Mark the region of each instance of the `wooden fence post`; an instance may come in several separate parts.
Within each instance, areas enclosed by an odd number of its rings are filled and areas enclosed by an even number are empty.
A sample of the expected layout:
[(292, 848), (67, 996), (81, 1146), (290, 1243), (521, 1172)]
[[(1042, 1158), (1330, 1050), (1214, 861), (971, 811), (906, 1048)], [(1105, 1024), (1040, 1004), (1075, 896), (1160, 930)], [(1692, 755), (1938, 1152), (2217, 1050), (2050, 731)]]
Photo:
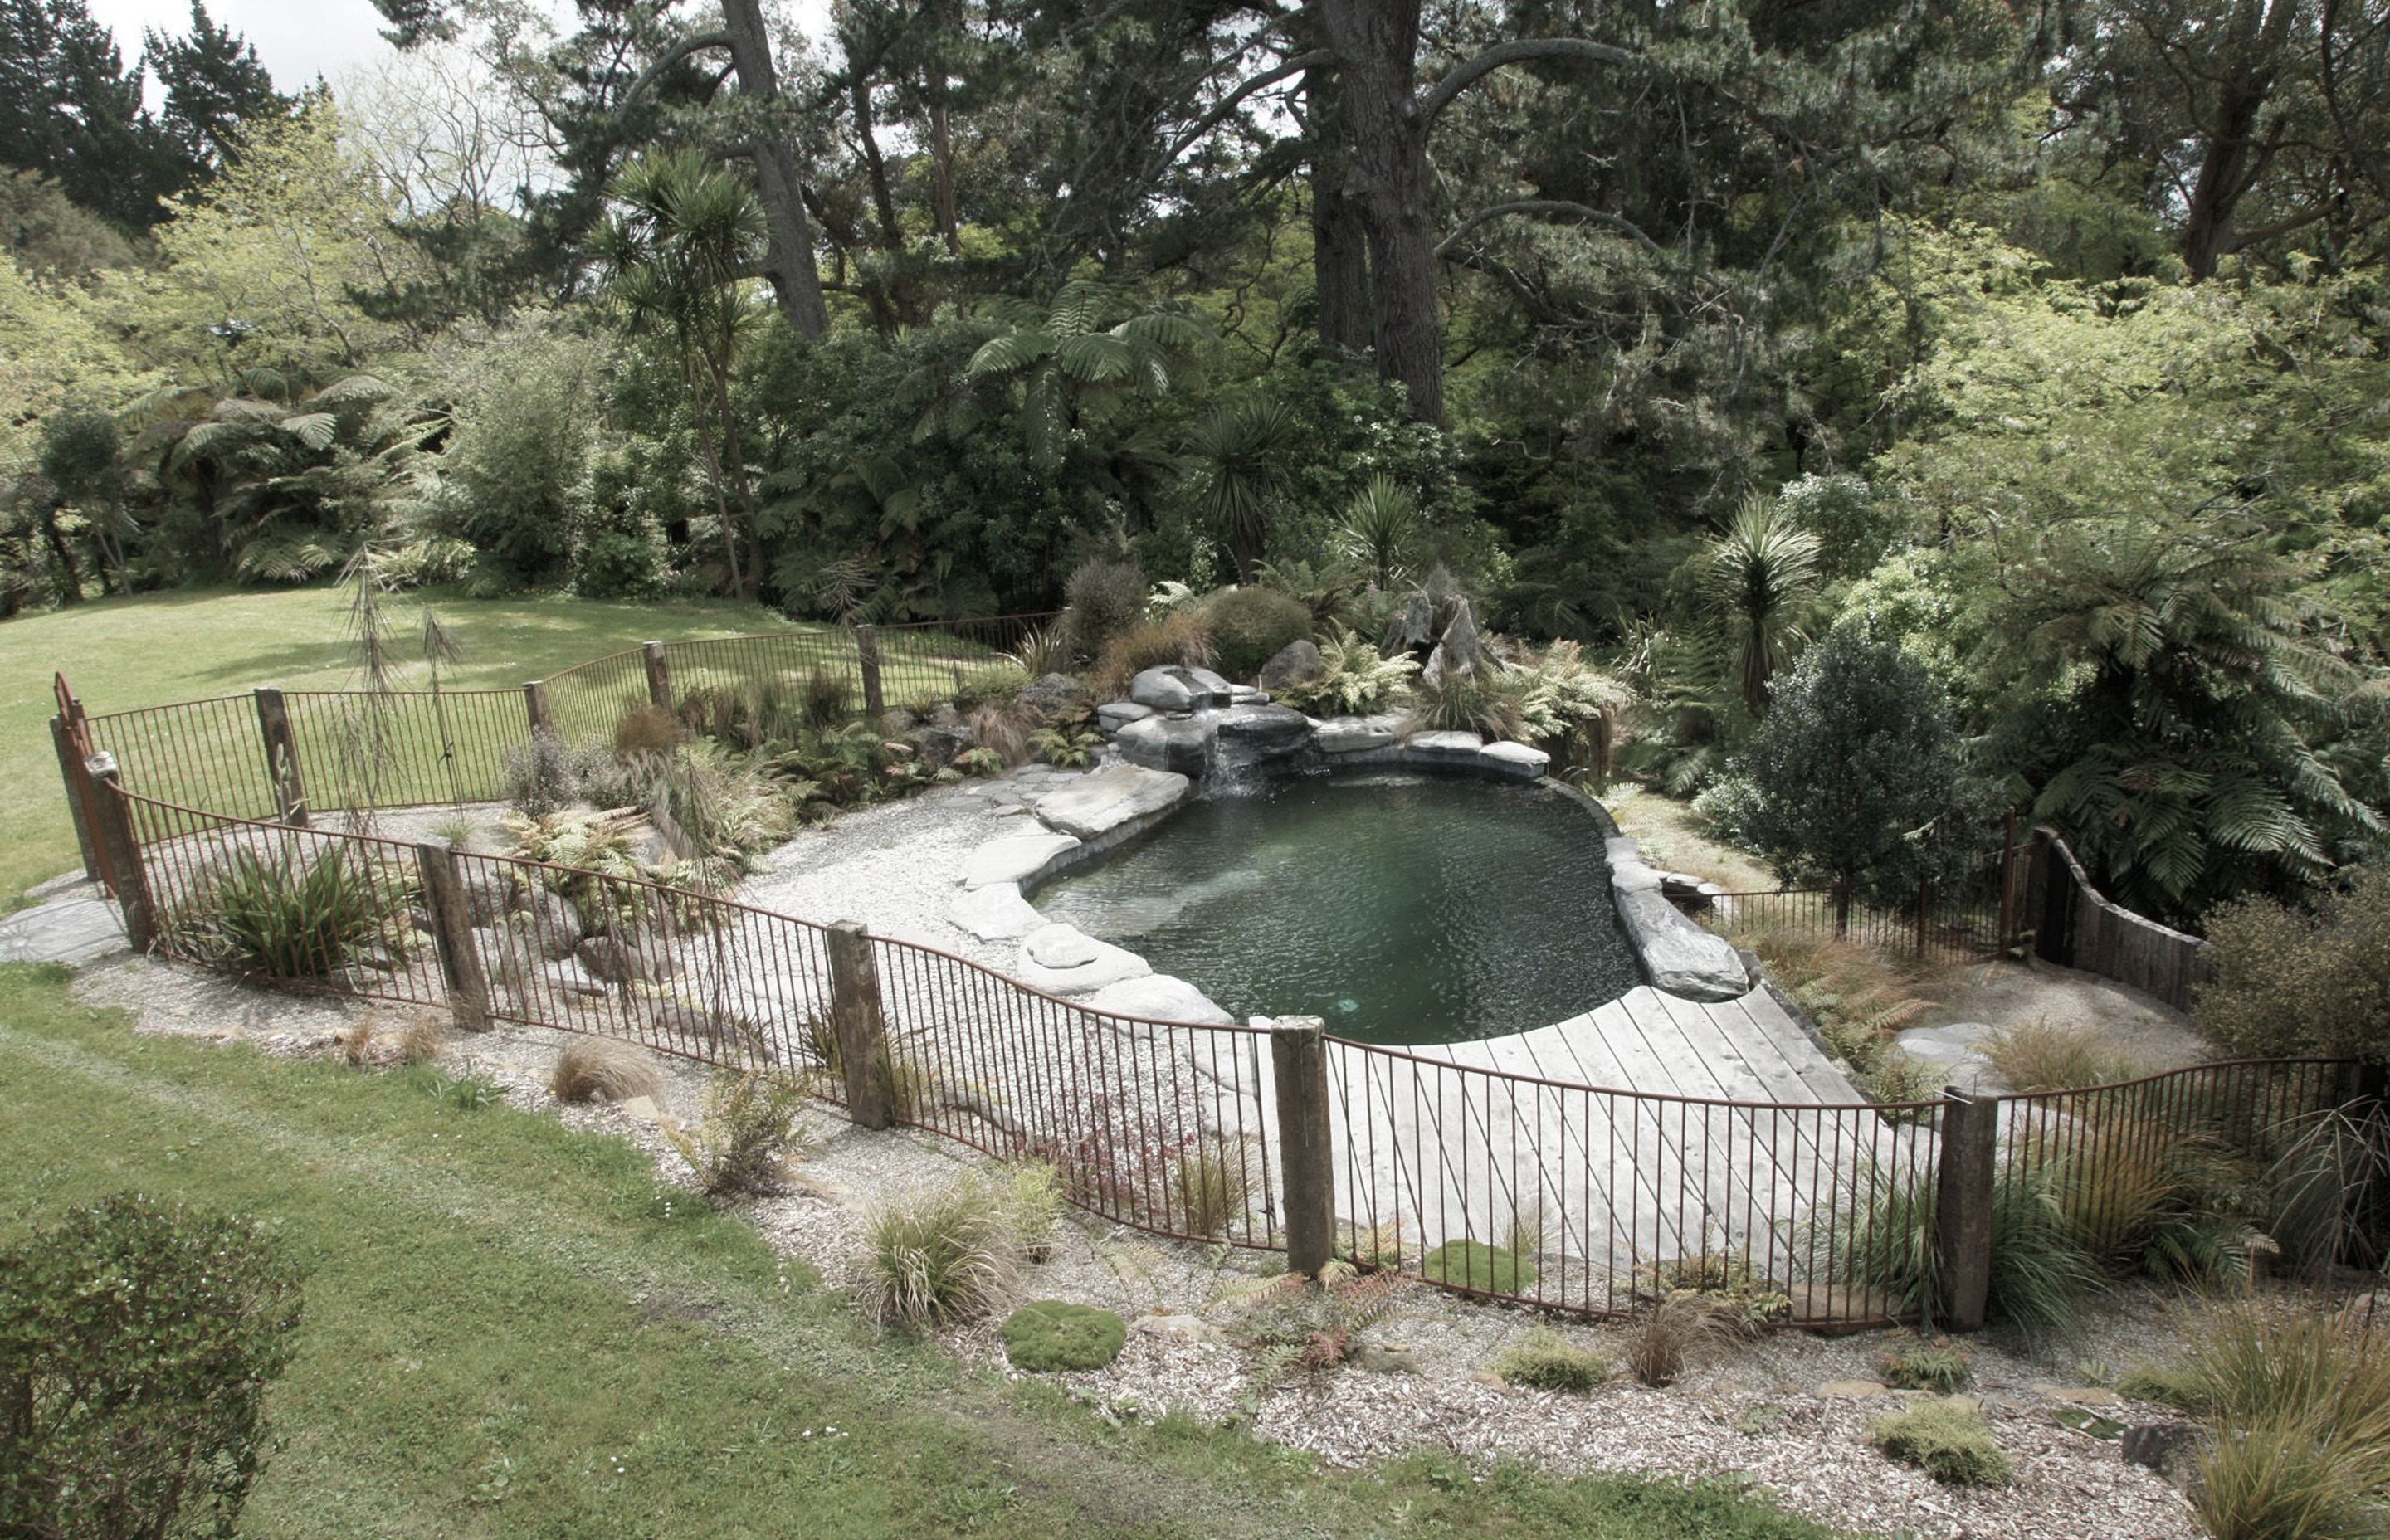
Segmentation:
[(874, 719), (885, 713), (885, 706), (879, 646), (875, 628), (868, 624), (858, 624), (854, 628), (866, 713)]
[(552, 736), (554, 731), (551, 713), (544, 681), (531, 681), (522, 686), (529, 728), (533, 734), (546, 733)]
[(308, 825), (307, 800), (301, 764), (283, 692), (276, 688), (258, 687), (253, 693), (270, 781), (274, 790), (277, 816), (282, 822), (302, 828)]
[(95, 881), (103, 880), (103, 869), (87, 813), (88, 789), (82, 780), (83, 766), (73, 749), (71, 735), (62, 715), (54, 715), (50, 720), (50, 728), (86, 879)]
[(127, 800), (122, 792), (120, 773), (112, 755), (103, 751), (95, 753), (85, 762), (87, 774), (94, 787), (93, 814), (96, 827), (95, 834), (122, 912), (128, 942), (136, 954), (149, 952), (157, 941), (155, 912)]
[(2004, 815), (2002, 849), (1998, 869), (1999, 899), (1998, 930), (1996, 956), (2007, 957), (2015, 944), (2017, 926), (2017, 911), (2015, 877), (2017, 819), (2015, 810), (2011, 807)]
[(828, 934), (828, 953), (831, 974), (832, 1021), (850, 1121), (857, 1126), (874, 1130), (889, 1128), (893, 1119), (889, 1055), (879, 977), (867, 930), (851, 920), (831, 925)]
[(422, 892), (455, 1024), (461, 1030), (479, 1033), (489, 1028), (490, 993), (453, 846), (444, 841), (426, 841), (415, 846)]
[(1270, 1028), (1281, 1183), (1290, 1272), (1314, 1277), (1332, 1259), (1334, 1233), (1333, 1157), (1324, 1020), (1317, 1017), (1276, 1018)]
[(1981, 1329), (1986, 1318), (1993, 1241), (1993, 1214), (2000, 1097), (1948, 1086), (1944, 1091), (1934, 1213), (1938, 1327), (1957, 1333)]
[(650, 703), (669, 712), (674, 705), (669, 664), (663, 642), (650, 639), (642, 645), (643, 657)]

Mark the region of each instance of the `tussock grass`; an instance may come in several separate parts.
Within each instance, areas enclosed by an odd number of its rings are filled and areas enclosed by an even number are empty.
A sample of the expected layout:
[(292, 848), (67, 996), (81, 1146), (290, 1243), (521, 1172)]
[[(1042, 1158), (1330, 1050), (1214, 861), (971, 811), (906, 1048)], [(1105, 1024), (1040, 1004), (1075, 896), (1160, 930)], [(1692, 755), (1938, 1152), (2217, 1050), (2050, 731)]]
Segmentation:
[(1018, 1261), (1018, 1239), (1002, 1200), (981, 1178), (967, 1174), (941, 1187), (887, 1204), (870, 1214), (865, 1233), (865, 1277), (857, 1293), (866, 1311), (882, 1323), (924, 1328), (977, 1318), (988, 1313), (1009, 1291)]
[(1994, 1034), (1982, 1045), (1982, 1050), (2011, 1090), (2023, 1092), (2078, 1090), (2136, 1079), (2148, 1072), (2147, 1066), (2137, 1058), (2102, 1042), (2098, 1034), (2085, 1028), (2056, 1026), (2044, 1020), (2011, 1025)]
[(653, 1097), (662, 1088), (662, 1072), (649, 1052), (636, 1045), (604, 1037), (584, 1037), (568, 1043), (559, 1057), (549, 1079), (549, 1093), (560, 1101), (578, 1103), (598, 1100), (617, 1104), (639, 1097)]

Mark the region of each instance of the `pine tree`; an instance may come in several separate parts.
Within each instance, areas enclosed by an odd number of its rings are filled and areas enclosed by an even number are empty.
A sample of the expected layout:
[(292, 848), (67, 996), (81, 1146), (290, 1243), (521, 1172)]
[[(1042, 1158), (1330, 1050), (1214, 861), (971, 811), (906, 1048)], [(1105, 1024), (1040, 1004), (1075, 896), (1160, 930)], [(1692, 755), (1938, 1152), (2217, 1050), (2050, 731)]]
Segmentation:
[(206, 181), (234, 157), (242, 128), (263, 118), (288, 116), (297, 103), (277, 91), (251, 45), (229, 28), (213, 22), (201, 0), (193, 0), (190, 34), (180, 40), (154, 31), (147, 33), (147, 58), (165, 88), (165, 106), (160, 128), (161, 149), (174, 161), (178, 191)]

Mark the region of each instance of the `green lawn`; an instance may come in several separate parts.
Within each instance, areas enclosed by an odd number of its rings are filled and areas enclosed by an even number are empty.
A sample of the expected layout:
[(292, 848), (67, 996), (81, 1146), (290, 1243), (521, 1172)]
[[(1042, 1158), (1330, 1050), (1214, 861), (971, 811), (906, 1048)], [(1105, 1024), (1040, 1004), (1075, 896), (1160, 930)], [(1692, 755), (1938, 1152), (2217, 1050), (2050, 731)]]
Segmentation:
[[(338, 688), (354, 683), (343, 593), (321, 586), (292, 590), (186, 591), (90, 603), (0, 622), (0, 897), (10, 896), (76, 864), (77, 856), (45, 723), (53, 712), (51, 674), (62, 670), (92, 712), (245, 692), (254, 687)], [(466, 656), (444, 675), (460, 687), (514, 686), (643, 640), (706, 637), (785, 628), (789, 622), (758, 607), (724, 604), (617, 604), (549, 597), (492, 601), (434, 598), (438, 612), (463, 643)], [(409, 597), (393, 604), (392, 616), (411, 636), (420, 606)]]
[(12, 1225), (123, 1188), (251, 1213), (270, 1222), (311, 1271), (296, 1359), (270, 1400), (280, 1445), (255, 1493), (243, 1530), (253, 1536), (803, 1536), (1468, 1534), (1503, 1540), (1825, 1540), (1825, 1532), (1720, 1488), (1472, 1471), (1427, 1455), (1363, 1475), (1337, 1474), (1227, 1431), (1180, 1424), (1115, 1431), (1041, 1384), (1019, 1386), (965, 1370), (935, 1351), (873, 1334), (804, 1269), (784, 1270), (745, 1224), (660, 1196), (647, 1161), (627, 1144), (501, 1107), (466, 1112), (434, 1097), (425, 1071), (362, 1073), (337, 1063), (277, 1063), (250, 1050), (132, 1035), (121, 1016), (71, 1006), (61, 969), (8, 967), (0, 979), (0, 1201)]

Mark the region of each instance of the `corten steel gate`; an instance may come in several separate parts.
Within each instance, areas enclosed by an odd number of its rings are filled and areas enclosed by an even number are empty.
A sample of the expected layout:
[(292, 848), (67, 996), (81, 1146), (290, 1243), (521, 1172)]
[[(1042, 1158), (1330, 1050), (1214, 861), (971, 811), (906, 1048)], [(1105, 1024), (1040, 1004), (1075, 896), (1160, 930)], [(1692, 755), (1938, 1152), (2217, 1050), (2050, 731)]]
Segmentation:
[[(723, 1069), (811, 1069), (822, 1092), (865, 1126), (917, 1126), (997, 1154), (1031, 1153), (1054, 1161), (1074, 1203), (1109, 1220), (1162, 1234), (1284, 1251), (1306, 1271), (1334, 1253), (1440, 1286), (1596, 1317), (1627, 1315), (1670, 1287), (1728, 1287), (1781, 1299), (1778, 1318), (1813, 1326), (1909, 1320), (1930, 1307), (1955, 1330), (1980, 1325), (1996, 1167), (2024, 1159), (2088, 1163), (2131, 1154), (2188, 1105), (2227, 1109), (2217, 1136), (2255, 1141), (2357, 1091), (2353, 1066), (2331, 1060), (2212, 1065), (2059, 1097), (1944, 1098), (1895, 1105), (1792, 1105), (1661, 1095), (1522, 1075), (1326, 1036), (1315, 1020), (1249, 1028), (1130, 1019), (1051, 996), (941, 949), (770, 912), (723, 896), (310, 824), (289, 764), (259, 749), (260, 713), (248, 699), (87, 718), (60, 681), (59, 744), (68, 781), (139, 945), (232, 972), (249, 966), (226, 945), (211, 910), (212, 888), (238, 866), (312, 873), (328, 861), (376, 898), (386, 922), (375, 937), (288, 967), (282, 983), (449, 1012), (468, 1031), (501, 1021), (613, 1036)], [(471, 773), (459, 734), (394, 736), (412, 787)], [(549, 967), (565, 916), (609, 961), (599, 982)], [(1917, 1237), (1893, 1226), (1929, 1213), (1945, 1299), (1927, 1301), (1911, 1288)], [(135, 771), (108, 764), (111, 728), (142, 723)], [(142, 776), (246, 809), (239, 814), (157, 794)]]

